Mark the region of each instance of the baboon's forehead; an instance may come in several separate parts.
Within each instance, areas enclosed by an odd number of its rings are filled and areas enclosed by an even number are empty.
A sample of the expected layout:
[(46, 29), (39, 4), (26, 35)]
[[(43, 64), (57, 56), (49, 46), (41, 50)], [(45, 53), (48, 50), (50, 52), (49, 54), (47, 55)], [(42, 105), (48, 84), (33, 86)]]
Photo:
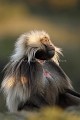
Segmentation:
[(44, 31), (30, 31), (30, 32), (22, 34), (18, 39), (17, 43), (16, 41), (16, 46), (21, 48), (23, 45), (23, 48), (25, 44), (26, 45), (34, 47), (40, 47), (42, 42), (48, 40), (50, 40), (50, 38), (48, 34), (49, 33), (47, 33)]
[(31, 44), (36, 43), (34, 44), (38, 43), (38, 45), (41, 41), (40, 40), (44, 38), (50, 39), (49, 35), (45, 32), (43, 31), (31, 31), (31, 32), (27, 34), (28, 42), (27, 40), (28, 44)]

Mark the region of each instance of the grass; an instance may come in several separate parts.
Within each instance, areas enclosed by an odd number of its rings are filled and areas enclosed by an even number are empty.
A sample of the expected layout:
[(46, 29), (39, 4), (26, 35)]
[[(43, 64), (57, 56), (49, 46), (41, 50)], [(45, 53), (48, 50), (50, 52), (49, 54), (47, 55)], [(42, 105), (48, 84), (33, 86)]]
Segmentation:
[[(40, 115), (38, 115), (34, 117), (33, 118), (32, 116), (33, 120), (45, 120), (43, 119), (48, 120), (54, 120), (52, 119), (57, 120), (71, 120), (71, 119), (75, 120), (79, 120), (80, 118), (80, 114), (79, 116), (75, 114), (72, 114), (66, 113), (60, 109), (58, 108), (50, 108), (46, 109), (43, 109), (45, 110), (41, 111)], [(32, 120), (32, 119), (31, 118), (31, 120)]]
[(19, 114), (19, 112), (15, 113), (3, 113), (5, 112), (1, 113), (0, 114), (0, 119), (7, 120), (14, 120), (18, 119), (23, 120), (72, 120), (70, 119), (75, 120), (80, 120), (80, 115), (79, 111), (75, 111), (74, 113), (74, 110), (68, 111), (63, 111), (62, 109), (58, 108), (46, 108), (44, 109), (43, 109), (38, 112), (34, 112), (30, 111), (32, 112), (24, 111), (20, 112)]
[(63, 111), (62, 109), (58, 108), (54, 108), (56, 107), (52, 108), (47, 108), (43, 109), (39, 112), (38, 113), (32, 112), (29, 114), (25, 112), (26, 113), (26, 117), (28, 115), (27, 119), (28, 118), (30, 120), (72, 120), (70, 119), (75, 120), (80, 120), (80, 115), (79, 111), (74, 112), (74, 110), (70, 111)]

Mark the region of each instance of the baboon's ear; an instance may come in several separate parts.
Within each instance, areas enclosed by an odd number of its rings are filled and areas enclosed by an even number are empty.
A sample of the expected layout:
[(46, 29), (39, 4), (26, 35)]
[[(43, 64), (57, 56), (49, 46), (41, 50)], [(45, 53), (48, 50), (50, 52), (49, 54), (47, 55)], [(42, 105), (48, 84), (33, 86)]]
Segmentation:
[(62, 107), (64, 108), (72, 106), (76, 106), (80, 105), (80, 94), (72, 90), (68, 89), (64, 94), (60, 94), (59, 97), (59, 103), (58, 104)]

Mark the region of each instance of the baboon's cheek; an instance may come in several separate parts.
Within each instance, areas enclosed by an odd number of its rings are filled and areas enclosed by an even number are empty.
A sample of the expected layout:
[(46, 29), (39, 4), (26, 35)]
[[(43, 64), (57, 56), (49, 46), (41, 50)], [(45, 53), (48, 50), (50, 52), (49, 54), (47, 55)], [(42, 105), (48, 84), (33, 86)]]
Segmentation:
[(47, 56), (46, 51), (42, 50), (38, 50), (35, 55), (35, 58), (42, 60), (46, 60), (47, 58)]

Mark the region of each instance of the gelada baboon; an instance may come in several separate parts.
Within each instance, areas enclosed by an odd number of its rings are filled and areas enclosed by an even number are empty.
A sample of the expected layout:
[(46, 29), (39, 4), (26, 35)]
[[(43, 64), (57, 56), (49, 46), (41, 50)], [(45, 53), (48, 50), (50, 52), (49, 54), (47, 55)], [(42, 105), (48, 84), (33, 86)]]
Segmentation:
[(80, 104), (80, 94), (79, 94), (73, 90), (75, 89), (73, 88), (69, 78), (68, 77), (64, 72), (59, 65), (59, 54), (62, 54), (61, 49), (57, 47), (52, 43), (48, 34), (44, 31), (31, 31), (31, 32), (23, 34), (19, 37), (15, 45), (15, 49), (13, 54), (10, 59), (10, 62), (6, 65), (5, 70), (6, 68), (5, 76), (3, 81), (1, 87), (6, 97), (6, 104), (10, 112), (13, 112), (23, 110), (28, 110), (39, 109), (45, 106), (55, 106), (55, 105), (59, 106), (63, 108), (67, 108), (65, 107), (76, 105), (76, 106)]

